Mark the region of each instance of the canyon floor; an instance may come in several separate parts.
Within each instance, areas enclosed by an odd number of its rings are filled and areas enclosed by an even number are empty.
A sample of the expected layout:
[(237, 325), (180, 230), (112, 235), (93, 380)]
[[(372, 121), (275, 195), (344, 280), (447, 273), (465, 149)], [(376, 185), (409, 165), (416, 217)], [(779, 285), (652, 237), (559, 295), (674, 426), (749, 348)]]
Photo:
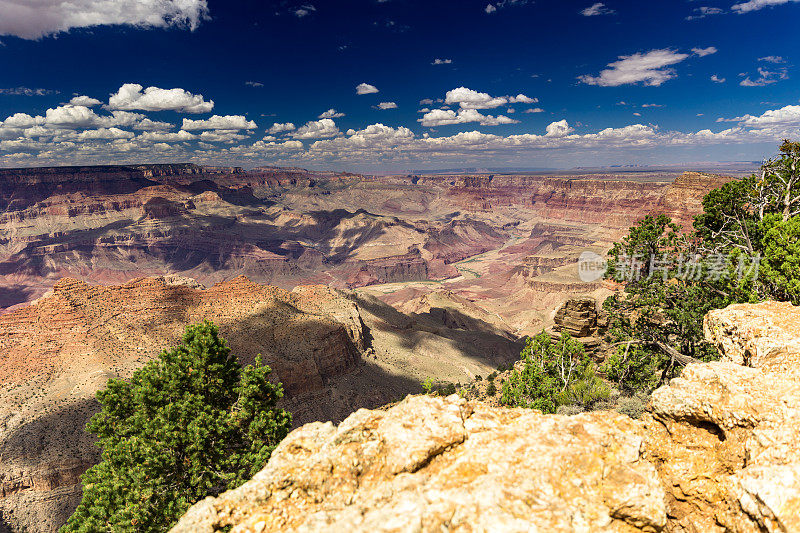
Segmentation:
[(732, 178), (699, 173), (562, 176), (496, 175), (367, 176), (272, 168), (249, 171), (181, 165), (0, 170), (0, 484), (0, 530), (54, 531), (70, 514), (80, 496), (79, 475), (99, 458), (83, 426), (97, 407), (93, 395), (111, 377), (126, 377), (177, 340), (186, 323), (213, 318), (243, 363), (262, 353), (286, 389), (285, 407), (294, 413), (296, 422), (341, 421), (358, 408), (373, 408), (418, 392), (424, 378), (463, 383), (518, 358), (521, 337), (551, 325), (555, 309), (571, 296), (606, 297), (615, 287), (598, 280), (580, 280), (577, 260), (584, 251), (603, 255), (640, 217), (664, 211), (687, 228), (707, 191)]

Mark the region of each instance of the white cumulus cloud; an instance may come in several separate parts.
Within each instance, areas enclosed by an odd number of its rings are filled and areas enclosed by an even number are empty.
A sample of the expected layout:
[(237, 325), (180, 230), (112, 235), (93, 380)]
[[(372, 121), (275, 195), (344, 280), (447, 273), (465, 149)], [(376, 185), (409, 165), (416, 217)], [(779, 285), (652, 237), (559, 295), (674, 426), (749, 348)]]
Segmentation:
[(557, 138), (564, 137), (568, 135), (574, 131), (574, 128), (571, 127), (566, 120), (562, 120), (549, 124), (546, 128), (546, 137), (550, 137)]
[(102, 104), (100, 100), (86, 96), (76, 96), (71, 99), (69, 103), (73, 105), (83, 106), (90, 107)]
[(459, 105), (464, 109), (493, 109), (508, 104), (508, 97), (493, 97), (486, 93), (482, 93), (462, 86), (458, 88), (448, 91), (445, 98), (445, 103), (449, 105)]
[(108, 107), (112, 109), (127, 110), (163, 111), (168, 110), (189, 113), (206, 113), (211, 111), (214, 106), (213, 100), (206, 101), (202, 95), (195, 95), (181, 88), (165, 89), (154, 87), (149, 87), (143, 90), (143, 85), (129, 83), (121, 86), (119, 90), (110, 97)]
[(341, 132), (332, 119), (325, 118), (317, 121), (310, 121), (296, 130), (291, 136), (295, 139), (320, 139), (338, 136)]
[(208, 9), (207, 0), (0, 0), (0, 35), (16, 36), (25, 39), (35, 39), (75, 29), (103, 25), (128, 25), (142, 27), (166, 28), (171, 26), (184, 27), (194, 30), (204, 20), (208, 19)]
[(93, 130), (86, 130), (77, 135), (77, 140), (102, 140), (125, 139), (133, 138), (136, 134), (114, 127), (109, 128), (104, 128)]
[(285, 123), (274, 123), (267, 131), (267, 133), (271, 134), (284, 133), (282, 132), (292, 131), (296, 129), (294, 124), (290, 122)]
[(444, 102), (449, 105), (458, 105), (463, 109), (491, 109), (514, 103), (529, 104), (537, 103), (538, 99), (529, 97), (523, 94), (519, 94), (516, 96), (500, 96), (496, 97), (463, 86), (447, 92)]
[(426, 127), (435, 127), (448, 125), (463, 124), (472, 122), (476, 122), (484, 126), (495, 126), (503, 124), (511, 124), (520, 122), (503, 115), (494, 116), (481, 114), (477, 109), (462, 109), (457, 112), (449, 109), (435, 109), (427, 113), (417, 121)]
[(212, 131), (204, 131), (199, 135), (199, 139), (203, 141), (210, 142), (234, 143), (238, 141), (242, 141), (249, 137), (245, 134), (239, 133), (238, 130), (214, 130)]
[(372, 94), (377, 93), (380, 91), (373, 85), (365, 83), (360, 83), (356, 88), (356, 93), (359, 95)]
[(47, 126), (58, 129), (77, 129), (106, 128), (114, 126), (130, 127), (134, 126), (144, 119), (144, 115), (122, 111), (114, 111), (111, 116), (102, 116), (97, 114), (90, 108), (83, 106), (66, 104), (62, 106), (47, 109), (42, 122)]
[(750, 0), (750, 1), (733, 5), (731, 9), (738, 13), (745, 13), (754, 11), (769, 7), (786, 4), (800, 1), (800, 0)]
[(167, 122), (159, 121), (154, 121), (148, 118), (142, 118), (138, 123), (133, 126), (134, 129), (146, 131), (164, 131), (173, 128), (173, 124)]
[(789, 137), (796, 136), (800, 127), (800, 105), (789, 105), (782, 108), (773, 110), (769, 110), (758, 116), (748, 115), (732, 118), (719, 118), (716, 122), (735, 122), (744, 128), (759, 131), (772, 133), (777, 138)]
[(189, 131), (194, 130), (242, 130), (255, 129), (257, 126), (255, 122), (251, 120), (247, 120), (246, 117), (239, 115), (228, 115), (224, 116), (214, 115), (209, 118), (202, 120), (183, 119), (183, 123), (181, 129)]
[(382, 110), (397, 109), (398, 107), (396, 103), (394, 102), (382, 102), (378, 104), (377, 104), (376, 108)]
[(139, 138), (146, 141), (159, 142), (179, 142), (195, 140), (197, 137), (196, 135), (184, 130), (181, 130), (177, 132), (146, 132), (141, 134)]
[(674, 69), (667, 67), (681, 62), (688, 58), (688, 54), (680, 53), (667, 49), (658, 49), (643, 53), (638, 53), (626, 56), (620, 56), (618, 61), (610, 63), (607, 69), (602, 70), (598, 76), (584, 75), (578, 78), (581, 82), (591, 85), (613, 87), (628, 84), (642, 83), (646, 86), (659, 86), (676, 76)]
[(340, 118), (345, 116), (345, 113), (342, 113), (337, 111), (333, 108), (332, 108), (328, 110), (319, 115), (319, 119), (329, 118), (333, 119), (334, 118)]

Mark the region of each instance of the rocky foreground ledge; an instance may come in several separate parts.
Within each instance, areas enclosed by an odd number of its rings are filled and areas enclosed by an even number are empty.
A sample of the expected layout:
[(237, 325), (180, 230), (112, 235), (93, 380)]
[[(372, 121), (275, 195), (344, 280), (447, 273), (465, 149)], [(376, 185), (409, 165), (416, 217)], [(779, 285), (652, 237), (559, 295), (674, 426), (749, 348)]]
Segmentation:
[(737, 305), (710, 313), (705, 320), (706, 337), (721, 350), (723, 361), (688, 366), (680, 377), (655, 392), (648, 413), (637, 421), (613, 412), (596, 412), (570, 416), (543, 415), (531, 410), (493, 408), (456, 398), (410, 397), (388, 410), (359, 410), (338, 426), (313, 422), (292, 432), (280, 445), (265, 468), (244, 486), (194, 505), (171, 532), (213, 532), (232, 525), (232, 532), (297, 531), (665, 531), (674, 532), (755, 531), (788, 532), (800, 529), (800, 308), (771, 302), (757, 305)]

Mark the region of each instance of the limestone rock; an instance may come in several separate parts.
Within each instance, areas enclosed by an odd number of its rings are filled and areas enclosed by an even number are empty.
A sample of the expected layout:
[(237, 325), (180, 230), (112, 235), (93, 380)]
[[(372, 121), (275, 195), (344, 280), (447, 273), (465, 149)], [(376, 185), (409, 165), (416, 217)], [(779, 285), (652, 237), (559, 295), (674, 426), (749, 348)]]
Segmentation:
[(798, 308), (787, 302), (765, 302), (758, 304), (744, 304), (732, 305), (725, 309), (711, 311), (704, 319), (704, 331), (706, 338), (716, 346), (725, 360), (741, 365), (754, 367), (784, 373), (800, 373), (800, 314)]
[(444, 398), (410, 397), (387, 411), (357, 411), (337, 428), (329, 424), (312, 424), (296, 430), (277, 448), (268, 466), (246, 485), (215, 498), (208, 498), (191, 509), (172, 533), (209, 532), (234, 524), (233, 532), (258, 531), (615, 531), (658, 531), (666, 525), (665, 496), (654, 467), (638, 457), (643, 438), (641, 424), (621, 415), (605, 413), (586, 414), (573, 417), (546, 416), (532, 410), (500, 409), (469, 403), (454, 396)]
[(669, 495), (669, 509), (674, 531), (800, 531), (800, 437), (800, 351), (798, 347), (800, 309), (784, 303), (767, 302), (756, 305), (744, 304), (713, 311), (706, 316), (704, 325), (707, 339), (719, 347), (723, 362), (687, 366), (680, 377), (654, 392), (652, 400), (652, 414), (646, 421), (648, 432), (645, 455), (656, 465)]
[(565, 331), (573, 336), (582, 337), (588, 336), (597, 325), (597, 320), (596, 301), (592, 298), (585, 297), (583, 298), (572, 298), (568, 300), (559, 308), (554, 317), (555, 326), (553, 327), (558, 331)]
[(554, 324), (551, 332), (557, 339), (562, 331), (567, 333), (583, 344), (584, 348), (588, 353), (598, 355), (602, 358), (600, 354), (602, 344), (601, 334), (608, 328), (608, 317), (606, 313), (597, 309), (597, 301), (591, 297), (573, 297), (564, 302), (554, 315)]

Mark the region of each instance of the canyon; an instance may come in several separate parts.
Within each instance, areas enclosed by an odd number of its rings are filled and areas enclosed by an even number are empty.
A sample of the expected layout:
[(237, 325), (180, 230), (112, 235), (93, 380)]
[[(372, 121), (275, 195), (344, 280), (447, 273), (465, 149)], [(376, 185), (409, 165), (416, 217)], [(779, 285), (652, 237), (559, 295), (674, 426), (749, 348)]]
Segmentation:
[(93, 396), (112, 378), (128, 378), (137, 369), (179, 340), (186, 324), (212, 319), (242, 364), (251, 363), (259, 353), (273, 371), (273, 378), (282, 383), (286, 394), (281, 406), (292, 413), (296, 424), (322, 420), (342, 420), (357, 408), (380, 406), (421, 390), (420, 383), (429, 376), (456, 381), (467, 375), (487, 374), (498, 365), (516, 360), (521, 344), (511, 333), (486, 323), (485, 313), (475, 306), (467, 315), (442, 298), (426, 311), (404, 314), (372, 297), (319, 285), (296, 286), (292, 291), (259, 284), (241, 277), (206, 288), (190, 278), (168, 277), (140, 278), (119, 286), (95, 286), (73, 279), (63, 279), (34, 304), (0, 316), (0, 515), (13, 531), (55, 531), (73, 511), (81, 496), (79, 475), (99, 460), (99, 453), (83, 426), (99, 407)]
[(289, 168), (258, 168), (250, 170), (184, 164), (119, 167), (66, 167), (39, 169), (0, 169), (0, 314), (33, 301), (64, 277), (104, 284), (120, 284), (141, 276), (179, 275), (210, 285), (240, 276), (287, 289), (304, 284), (323, 284), (342, 289), (372, 288), (365, 291), (388, 302), (406, 302), (436, 290), (446, 290), (478, 303), (520, 335), (540, 329), (563, 294), (579, 292), (599, 296), (605, 294), (601, 283), (584, 283), (577, 277), (576, 260), (584, 250), (602, 254), (634, 223), (648, 213), (665, 212), (688, 229), (705, 193), (732, 178), (708, 174), (626, 173), (559, 176), (517, 175), (428, 175), (370, 176)]
[(287, 392), (282, 405), (293, 413), (296, 424), (342, 421), (359, 408), (373, 409), (421, 391), (421, 381), (466, 382), (518, 359), (521, 338), (553, 325), (555, 310), (571, 297), (603, 298), (615, 288), (606, 281), (579, 279), (578, 257), (587, 251), (601, 255), (642, 216), (664, 211), (687, 228), (705, 193), (732, 178), (699, 173), (562, 176), (496, 175), (429, 175), (369, 176), (288, 168), (241, 169), (190, 165), (147, 165), (139, 166), (0, 170), (0, 526), (15, 531), (56, 531), (80, 499), (79, 475), (98, 460), (98, 452), (82, 428), (98, 407), (93, 395), (111, 378), (124, 378), (178, 340), (185, 324), (212, 318), (243, 364), (262, 354)]

